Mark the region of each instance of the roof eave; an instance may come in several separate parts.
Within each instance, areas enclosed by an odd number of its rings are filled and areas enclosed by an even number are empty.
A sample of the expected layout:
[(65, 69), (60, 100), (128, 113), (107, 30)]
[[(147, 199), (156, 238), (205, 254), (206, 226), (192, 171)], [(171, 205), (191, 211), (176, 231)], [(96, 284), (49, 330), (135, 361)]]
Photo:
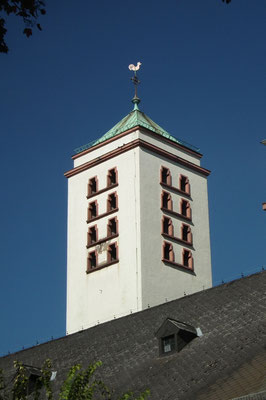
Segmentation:
[(166, 142), (176, 147), (181, 149), (186, 152), (193, 155), (198, 158), (202, 158), (202, 154), (189, 148), (186, 146), (180, 143), (175, 142), (168, 138), (155, 132), (154, 131), (140, 125), (137, 125), (112, 137), (94, 146), (88, 148), (79, 153), (72, 156), (73, 161), (74, 160), (97, 149), (118, 139), (137, 130), (143, 130), (151, 135), (161, 139), (161, 140)]

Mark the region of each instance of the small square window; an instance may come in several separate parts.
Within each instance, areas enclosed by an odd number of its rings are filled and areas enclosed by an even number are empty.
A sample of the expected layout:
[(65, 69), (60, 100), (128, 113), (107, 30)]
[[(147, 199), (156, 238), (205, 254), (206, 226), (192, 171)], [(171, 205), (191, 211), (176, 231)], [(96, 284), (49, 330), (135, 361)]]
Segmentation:
[(175, 336), (174, 334), (162, 338), (162, 353), (168, 353), (174, 351), (176, 349), (175, 340)]

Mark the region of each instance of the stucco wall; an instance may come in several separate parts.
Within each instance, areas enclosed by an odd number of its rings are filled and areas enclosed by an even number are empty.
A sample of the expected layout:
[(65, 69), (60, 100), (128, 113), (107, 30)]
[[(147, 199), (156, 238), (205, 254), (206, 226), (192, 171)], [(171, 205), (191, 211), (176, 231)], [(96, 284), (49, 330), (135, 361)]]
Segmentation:
[[(68, 263), (67, 286), (67, 332), (73, 332), (94, 325), (100, 322), (138, 310), (141, 300), (139, 258), (140, 239), (139, 230), (139, 173), (138, 148), (130, 151), (74, 176), (69, 178), (68, 199)], [(119, 237), (111, 240), (111, 243), (117, 242), (118, 248), (119, 263), (107, 267), (90, 273), (86, 275), (86, 266), (87, 254), (96, 248), (86, 249), (88, 228), (97, 224), (99, 240), (107, 236), (107, 219), (117, 216), (118, 221)], [(117, 191), (119, 211), (103, 218), (87, 223), (87, 210), (89, 202), (97, 200), (98, 204), (99, 216), (106, 211), (106, 203), (108, 194)], [(86, 199), (88, 180), (97, 175), (100, 190), (106, 187), (106, 178), (108, 170), (116, 166), (118, 173), (118, 186), (96, 196), (91, 199)], [(97, 250), (99, 263), (106, 261), (107, 256), (106, 245), (102, 245), (100, 253), (98, 245)]]
[[(211, 286), (211, 268), (207, 187), (207, 178), (200, 175), (165, 159), (146, 150), (141, 150), (140, 154), (141, 216), (141, 235), (143, 239), (141, 243), (142, 287), (142, 308), (152, 306), (183, 296), (184, 293), (189, 294)], [(161, 166), (169, 167), (172, 177), (172, 185), (178, 187), (179, 174), (183, 174), (189, 178), (191, 189), (191, 199), (192, 221), (191, 225), (193, 237), (193, 248), (163, 238), (161, 234), (162, 218), (163, 213), (160, 209), (161, 205), (161, 194), (163, 189), (171, 193), (173, 202), (173, 211), (179, 212), (179, 203), (182, 196), (160, 186), (160, 172)], [(184, 269), (174, 267), (162, 262), (162, 246), (164, 240), (173, 244), (175, 256), (175, 262), (182, 264), (182, 252), (184, 248), (192, 251), (194, 263), (194, 274)], [(179, 218), (170, 216), (173, 222), (174, 230), (174, 235), (180, 237), (180, 228), (183, 221)]]

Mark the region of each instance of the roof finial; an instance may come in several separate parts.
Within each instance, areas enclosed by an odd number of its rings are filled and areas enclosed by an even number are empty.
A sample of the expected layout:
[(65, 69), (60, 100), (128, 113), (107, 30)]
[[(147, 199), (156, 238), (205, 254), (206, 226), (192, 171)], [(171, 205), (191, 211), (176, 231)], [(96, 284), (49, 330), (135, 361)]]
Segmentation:
[(134, 105), (134, 110), (139, 110), (138, 105), (140, 102), (140, 100), (137, 95), (137, 86), (140, 82), (137, 76), (136, 71), (139, 70), (141, 63), (142, 62), (138, 62), (136, 67), (135, 65), (131, 64), (128, 66), (129, 70), (130, 70), (134, 71), (134, 75), (131, 79), (135, 87), (135, 94), (132, 100), (132, 101)]

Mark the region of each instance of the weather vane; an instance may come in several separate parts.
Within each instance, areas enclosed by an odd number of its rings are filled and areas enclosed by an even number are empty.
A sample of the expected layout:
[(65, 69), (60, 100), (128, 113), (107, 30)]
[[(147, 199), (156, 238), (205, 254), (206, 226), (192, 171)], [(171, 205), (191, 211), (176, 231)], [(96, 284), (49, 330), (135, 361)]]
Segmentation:
[(134, 85), (135, 89), (135, 94), (133, 99), (132, 100), (135, 106), (133, 110), (138, 109), (138, 105), (140, 102), (140, 100), (137, 95), (137, 87), (140, 82), (140, 81), (137, 76), (137, 72), (140, 68), (141, 64), (141, 62), (138, 62), (136, 66), (132, 64), (131, 63), (128, 67), (130, 71), (131, 70), (134, 71), (134, 75), (131, 79)]

